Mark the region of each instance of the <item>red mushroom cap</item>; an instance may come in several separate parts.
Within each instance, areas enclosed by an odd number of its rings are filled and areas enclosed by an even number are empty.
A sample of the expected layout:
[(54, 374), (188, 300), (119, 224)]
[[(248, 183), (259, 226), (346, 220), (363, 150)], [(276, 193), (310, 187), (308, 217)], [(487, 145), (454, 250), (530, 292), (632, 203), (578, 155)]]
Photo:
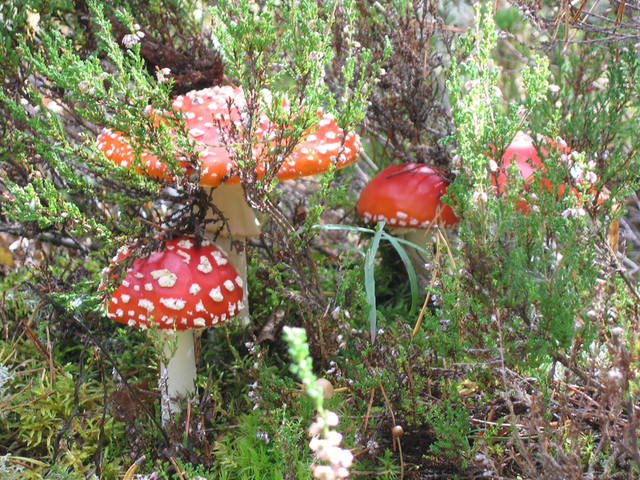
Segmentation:
[[(213, 326), (234, 317), (243, 307), (243, 283), (238, 273), (223, 251), (216, 246), (205, 241), (197, 249), (194, 240), (184, 237), (168, 241), (164, 248), (144, 258), (135, 259), (122, 284), (115, 290), (108, 304), (108, 317), (117, 322), (147, 329), (153, 320), (157, 328), (180, 330)], [(129, 252), (124, 252), (114, 259), (115, 263), (127, 256)]]
[[(553, 188), (543, 161), (540, 157), (532, 138), (524, 132), (518, 132), (503, 154), (502, 164), (496, 174), (492, 175), (491, 181), (498, 193), (503, 194), (509, 178), (509, 172), (512, 162), (516, 162), (518, 173), (516, 181), (524, 183), (526, 189), (534, 182), (536, 172), (541, 172), (541, 182), (550, 193)], [(563, 146), (556, 142), (548, 139), (546, 143), (554, 150), (557, 155), (569, 154), (571, 151), (567, 146)], [(530, 205), (524, 200), (519, 200), (514, 209), (525, 213), (530, 211)], [(558, 188), (558, 198), (564, 194), (566, 186), (562, 183)], [(545, 159), (549, 154), (548, 150), (541, 147), (540, 152)], [(577, 189), (570, 189), (577, 194)]]
[(448, 183), (443, 177), (443, 172), (423, 164), (415, 163), (405, 163), (388, 167), (379, 172), (366, 186), (361, 193), (357, 206), (357, 213), (367, 221), (384, 221), (393, 226), (411, 228), (427, 228), (433, 222), (443, 224), (452, 225), (460, 221), (450, 207), (441, 201), (441, 197), (445, 194)]
[[(536, 171), (544, 172), (545, 168), (544, 163), (540, 157), (532, 139), (528, 134), (519, 131), (505, 151), (502, 158), (502, 164), (497, 174), (497, 183), (495, 178), (492, 178), (492, 183), (496, 184), (500, 193), (504, 192), (506, 184), (508, 180), (508, 171), (513, 161), (515, 161), (518, 168), (518, 176), (527, 185), (531, 184), (535, 178), (534, 175)], [(558, 155), (570, 153), (570, 149), (555, 142), (549, 141), (550, 146), (555, 150)], [(542, 181), (548, 189), (551, 189), (551, 183), (548, 177), (543, 176)], [(544, 148), (540, 148), (540, 152), (546, 158), (550, 153)], [(564, 185), (560, 185), (558, 193), (562, 194), (564, 190)]]
[[(240, 183), (237, 176), (230, 176), (235, 166), (227, 149), (222, 133), (233, 126), (240, 131), (243, 127), (242, 116), (247, 103), (241, 89), (224, 86), (189, 92), (176, 98), (173, 103), (173, 109), (182, 113), (186, 126), (200, 156), (201, 168), (201, 185), (215, 187), (223, 182), (233, 184)], [(307, 136), (284, 162), (277, 175), (282, 180), (325, 172), (332, 163), (341, 168), (355, 161), (362, 148), (358, 135), (353, 132), (346, 134), (337, 124), (332, 115), (319, 112), (320, 120), (306, 132)], [(98, 136), (98, 146), (107, 156), (121, 166), (130, 166), (133, 160), (133, 150), (121, 134), (106, 130)], [(276, 127), (262, 112), (255, 133), (259, 141), (254, 151), (258, 178), (263, 176), (266, 166), (260, 161), (271, 142)], [(140, 172), (156, 178), (166, 178), (168, 169), (155, 156), (146, 154)], [(156, 113), (150, 108), (151, 116)]]

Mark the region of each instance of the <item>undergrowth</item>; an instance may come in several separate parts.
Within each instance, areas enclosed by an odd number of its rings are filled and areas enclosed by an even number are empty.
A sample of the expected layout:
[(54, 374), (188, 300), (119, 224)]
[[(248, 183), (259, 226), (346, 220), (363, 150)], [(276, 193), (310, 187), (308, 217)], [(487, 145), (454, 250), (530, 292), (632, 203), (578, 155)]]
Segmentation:
[[(618, 228), (620, 223), (637, 239), (640, 222), (626, 211), (640, 184), (638, 123), (640, 63), (634, 43), (640, 27), (632, 7), (596, 5), (586, 9), (525, 1), (471, 5), (423, 0), (372, 1), (232, 1), (158, 0), (68, 1), (10, 0), (0, 5), (0, 280), (0, 479), (310, 479), (317, 462), (309, 429), (328, 410), (340, 418), (341, 446), (353, 455), (349, 478), (613, 479), (640, 476), (640, 448), (638, 444), (639, 280), (625, 269), (633, 255)], [(242, 87), (256, 110), (267, 88), (274, 93), (269, 115), (286, 133), (270, 153), (265, 180), (255, 177), (251, 125), (230, 137), (244, 193), (263, 223), (261, 236), (248, 242), (251, 325), (234, 323), (204, 332), (197, 342), (197, 390), (174, 423), (162, 425), (158, 389), (158, 354), (154, 335), (113, 324), (104, 316), (104, 300), (117, 278), (105, 280), (103, 270), (121, 245), (145, 256), (175, 235), (203, 236), (211, 199), (198, 184), (198, 156), (179, 118), (153, 124), (144, 107), (170, 108), (173, 95), (223, 83)], [(430, 243), (415, 246), (382, 224), (367, 225), (353, 212), (358, 192), (378, 169), (407, 160), (438, 166), (450, 184), (444, 199), (462, 220), (453, 230), (434, 226)], [(365, 147), (358, 164), (314, 178), (276, 183), (275, 172), (315, 120), (317, 106), (334, 114), (343, 128), (359, 132)], [(174, 171), (173, 179), (150, 179), (112, 163), (96, 148), (95, 137), (105, 127), (135, 137), (135, 154), (155, 153)], [(517, 132), (530, 134), (545, 163), (528, 187), (517, 181), (498, 189), (496, 166)], [(307, 375), (294, 376), (283, 327), (304, 327), (308, 340)], [(324, 400), (313, 396), (315, 377), (322, 378)], [(417, 249), (428, 261), (416, 266), (409, 257)], [(182, 175), (183, 164), (192, 166), (193, 175)], [(286, 95), (292, 109), (280, 108)]]

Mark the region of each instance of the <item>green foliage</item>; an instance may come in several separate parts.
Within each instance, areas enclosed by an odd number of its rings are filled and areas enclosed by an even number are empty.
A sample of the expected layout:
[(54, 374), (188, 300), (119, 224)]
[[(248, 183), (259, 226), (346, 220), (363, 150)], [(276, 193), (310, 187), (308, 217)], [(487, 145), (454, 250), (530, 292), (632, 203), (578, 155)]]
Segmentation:
[(441, 403), (431, 406), (427, 418), (435, 433), (436, 440), (430, 447), (431, 452), (437, 455), (443, 455), (460, 462), (462, 467), (467, 463), (471, 456), (471, 446), (469, 440), (471, 431), (468, 419), (468, 412), (457, 393), (455, 385), (451, 385), (444, 393)]
[(272, 420), (266, 421), (263, 413), (256, 412), (242, 417), (239, 423), (239, 428), (227, 434), (224, 439), (216, 444), (216, 454), (219, 459), (215, 475), (209, 478), (253, 480), (262, 479), (271, 479), (275, 480), (284, 478), (311, 479), (309, 467), (309, 454), (300, 445), (306, 443), (305, 426), (292, 416), (286, 406), (270, 411), (268, 415)]
[[(0, 247), (18, 266), (0, 265), (0, 478), (120, 479), (137, 459), (141, 478), (310, 479), (307, 430), (317, 410), (339, 411), (345, 439), (357, 458), (354, 473), (388, 479), (435, 475), (464, 478), (486, 471), (497, 478), (542, 478), (551, 471), (567, 480), (637, 475), (635, 431), (640, 359), (637, 280), (624, 272), (625, 249), (612, 239), (616, 220), (625, 219), (632, 233), (639, 222), (622, 207), (635, 208), (627, 197), (640, 188), (640, 138), (637, 134), (640, 58), (625, 36), (636, 21), (630, 11), (582, 11), (539, 5), (524, 16), (521, 9), (478, 5), (475, 24), (461, 32), (440, 20), (456, 8), (446, 2), (265, 1), (115, 0), (107, 2), (8, 0), (0, 4), (0, 135)], [(182, 75), (199, 74), (200, 60), (218, 51), (225, 58), (224, 76), (212, 74), (211, 84), (230, 81), (243, 88), (248, 99), (246, 124), (230, 140), (247, 198), (264, 220), (263, 236), (249, 242), (252, 325), (221, 328), (200, 340), (198, 390), (176, 425), (165, 429), (157, 420), (157, 334), (132, 333), (103, 319), (103, 269), (119, 246), (132, 244), (135, 253), (147, 253), (173, 234), (200, 233), (210, 200), (198, 185), (198, 172), (184, 176), (177, 160), (197, 165), (196, 152), (178, 117), (154, 123), (144, 108), (168, 109)], [(374, 228), (357, 227), (352, 202), (365, 177), (382, 166), (410, 159), (435, 163), (452, 183), (445, 199), (463, 219), (456, 232), (439, 232), (435, 253), (385, 232), (383, 223)], [(317, 179), (282, 185), (270, 178), (314, 121), (319, 107), (335, 115), (342, 127), (363, 133), (367, 155), (357, 170), (331, 171)], [(95, 147), (95, 135), (105, 126), (131, 137), (138, 164), (146, 153), (157, 155), (176, 176), (155, 181), (108, 161)], [(495, 165), (518, 130), (531, 134), (544, 162), (529, 186), (517, 181), (496, 189)], [(263, 183), (252, 177), (257, 118), (261, 109), (279, 126), (265, 158), (269, 171)], [(166, 83), (149, 57), (151, 52), (189, 59), (189, 67)], [(429, 256), (428, 289), (423, 293), (409, 255), (411, 247)], [(307, 337), (290, 329), (290, 353), (303, 390), (290, 374), (281, 327), (303, 324)], [(325, 400), (315, 383), (318, 376), (331, 380), (337, 393)], [(404, 435), (393, 436), (393, 426), (402, 426)], [(562, 156), (564, 141), (574, 153)]]

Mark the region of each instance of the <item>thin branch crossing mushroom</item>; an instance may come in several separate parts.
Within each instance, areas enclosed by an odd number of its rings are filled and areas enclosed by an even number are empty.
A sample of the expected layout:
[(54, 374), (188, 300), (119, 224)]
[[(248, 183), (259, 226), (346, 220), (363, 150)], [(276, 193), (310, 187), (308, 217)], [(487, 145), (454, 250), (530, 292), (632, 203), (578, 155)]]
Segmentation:
[[(193, 330), (218, 325), (236, 316), (243, 307), (244, 282), (224, 252), (215, 245), (205, 241), (199, 246), (191, 238), (183, 237), (168, 241), (162, 250), (154, 252), (147, 257), (135, 259), (122, 282), (109, 299), (107, 316), (114, 321), (145, 330), (153, 326), (176, 338), (176, 349), (172, 352), (169, 346), (164, 351), (169, 360), (161, 365), (160, 382), (163, 422), (167, 422), (177, 410), (178, 400), (193, 392), (196, 373)], [(115, 257), (117, 262), (128, 256), (130, 252), (126, 251)]]
[[(241, 89), (228, 86), (222, 86), (195, 91), (176, 97), (172, 105), (174, 110), (181, 113), (195, 149), (199, 153), (200, 169), (200, 184), (204, 187), (213, 188), (212, 201), (228, 222), (228, 233), (217, 224), (208, 224), (208, 229), (222, 232), (216, 241), (226, 250), (246, 284), (246, 259), (243, 245), (247, 238), (259, 236), (259, 222), (247, 201), (237, 173), (238, 166), (234, 160), (233, 146), (228, 144), (232, 138), (238, 137), (246, 122), (246, 100)], [(282, 180), (321, 173), (333, 166), (340, 169), (355, 161), (362, 148), (358, 135), (353, 132), (345, 133), (338, 125), (334, 117), (319, 110), (317, 124), (306, 130), (302, 140), (282, 162), (276, 176)], [(268, 167), (266, 153), (271, 146), (278, 127), (270, 121), (264, 112), (260, 112), (253, 135), (257, 139), (252, 151), (258, 180), (263, 177)], [(131, 167), (135, 157), (128, 139), (119, 133), (106, 130), (99, 135), (97, 142), (99, 148), (120, 166)], [(156, 178), (168, 178), (168, 168), (152, 154), (144, 154), (138, 170)], [(229, 135), (234, 129), (237, 135)], [(241, 248), (234, 248), (239, 243)]]

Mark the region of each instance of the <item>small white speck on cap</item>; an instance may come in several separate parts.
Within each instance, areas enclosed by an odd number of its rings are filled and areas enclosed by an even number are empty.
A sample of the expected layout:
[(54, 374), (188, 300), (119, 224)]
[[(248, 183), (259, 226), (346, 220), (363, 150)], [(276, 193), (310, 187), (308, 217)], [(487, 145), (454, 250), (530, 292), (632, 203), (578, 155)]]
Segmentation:
[(222, 302), (224, 298), (221, 292), (221, 291), (220, 287), (216, 287), (211, 290), (209, 294), (212, 299), (216, 302)]
[(161, 287), (170, 288), (174, 286), (177, 280), (177, 275), (170, 271), (166, 269), (161, 269), (150, 272), (151, 276), (158, 281), (158, 283)]
[(212, 255), (215, 261), (218, 266), (223, 266), (227, 264), (228, 260), (218, 251), (213, 250)]
[(133, 286), (133, 290), (137, 292), (140, 291), (140, 286), (136, 284), (136, 285)]
[(231, 280), (225, 280), (223, 283), (224, 287), (229, 291), (231, 292), (232, 291), (235, 289), (235, 286)]
[(201, 257), (200, 255), (200, 261), (198, 267), (197, 265), (197, 270), (201, 271), (203, 273), (210, 273), (213, 269), (213, 268), (209, 260), (206, 256), (202, 255)]
[(124, 303), (128, 303), (130, 299), (130, 295), (126, 294), (122, 294), (121, 297), (122, 302)]
[(206, 311), (206, 309), (202, 301), (199, 301), (196, 305), (195, 310), (200, 313)]
[(244, 283), (241, 277), (239, 276), (238, 275), (235, 279), (236, 284), (241, 288), (243, 287)]
[(195, 295), (201, 291), (201, 288), (199, 284), (195, 283), (194, 283), (190, 286), (189, 293)]
[(132, 319), (130, 319), (127, 321), (127, 325), (132, 327), (136, 325), (137, 324), (136, 320)]
[(118, 300), (115, 296), (111, 298), (111, 303), (116, 304), (118, 304)]
[(184, 240), (180, 240), (177, 245), (181, 248), (187, 249), (191, 249), (194, 245), (192, 241), (188, 239), (182, 239)]
[(119, 317), (123, 317), (124, 315), (124, 311), (121, 309), (117, 309), (116, 312), (116, 316)]
[(206, 321), (204, 318), (200, 317), (193, 319), (193, 324), (197, 327), (205, 327), (206, 323)]
[(146, 299), (140, 299), (138, 302), (138, 306), (139, 306), (145, 309), (149, 312), (151, 312), (155, 309), (155, 305), (150, 300)]
[(183, 257), (183, 261), (188, 264), (189, 264), (191, 259), (191, 255), (187, 252), (183, 250), (177, 250), (176, 253), (182, 257)]
[(153, 289), (153, 285), (150, 283), (146, 283), (144, 286), (145, 290), (150, 291), (154, 290)]
[(178, 311), (183, 309), (184, 308), (186, 303), (185, 300), (174, 298), (160, 298), (160, 303), (161, 303), (168, 308), (174, 310)]

